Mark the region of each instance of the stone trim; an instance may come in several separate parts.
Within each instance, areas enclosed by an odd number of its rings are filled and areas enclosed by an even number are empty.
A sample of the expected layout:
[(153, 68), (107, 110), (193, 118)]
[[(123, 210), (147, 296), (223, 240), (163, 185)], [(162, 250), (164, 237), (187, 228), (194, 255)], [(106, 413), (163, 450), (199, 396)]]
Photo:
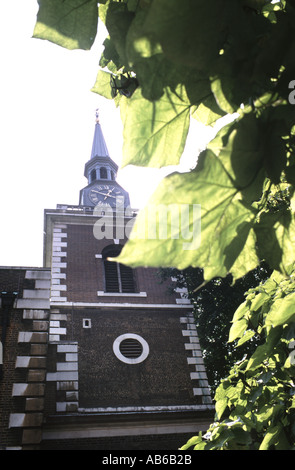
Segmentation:
[[(187, 327), (182, 330), (182, 336), (186, 339), (185, 346), (185, 350), (191, 355), (187, 356), (187, 361), (188, 365), (193, 366), (195, 370), (189, 374), (193, 384), (193, 395), (202, 397), (202, 403), (205, 405), (211, 404), (212, 402), (208, 381), (198, 337), (197, 331), (193, 315), (191, 312), (184, 317), (181, 317), (180, 320), (181, 324)], [(196, 387), (194, 384), (196, 380)]]
[(112, 307), (129, 308), (127, 309), (134, 308), (142, 308), (149, 309), (147, 308), (158, 309), (174, 309), (181, 310), (179, 309), (191, 310), (193, 306), (185, 304), (184, 305), (168, 304), (159, 304), (137, 303), (117, 302), (119, 303), (113, 302), (96, 302), (92, 303), (88, 302), (70, 302), (66, 301), (62, 303), (60, 298), (59, 301), (52, 301), (51, 304), (52, 307), (90, 307), (94, 308), (99, 307), (99, 308), (106, 307)]
[(46, 374), (46, 382), (56, 382), (56, 390), (64, 392), (64, 401), (56, 402), (56, 412), (69, 413), (78, 411), (79, 402), (78, 401), (79, 397), (78, 390), (78, 342), (60, 341), (56, 344), (57, 353), (65, 353), (65, 361), (56, 363), (56, 372), (51, 372)]
[(65, 326), (61, 327), (61, 322), (67, 321), (67, 316), (64, 314), (60, 314), (60, 313), (59, 309), (51, 309), (49, 320), (49, 342), (58, 342), (62, 339), (61, 336), (65, 337), (67, 333), (67, 329)]
[[(181, 304), (192, 305), (190, 300), (188, 297), (188, 289), (185, 287), (180, 288), (178, 287), (174, 289), (175, 293), (178, 293), (180, 297), (181, 298), (176, 298), (176, 304), (181, 305)], [(171, 280), (175, 279), (176, 278), (171, 278)]]
[(209, 423), (184, 424), (174, 423), (163, 425), (165, 424), (146, 425), (143, 423), (138, 425), (113, 426), (107, 425), (89, 429), (82, 428), (73, 430), (71, 429), (49, 430), (43, 431), (42, 439), (45, 440), (74, 439), (109, 437), (109, 438), (119, 436), (129, 436), (150, 435), (173, 434), (178, 433), (183, 434), (188, 433), (194, 435), (201, 431), (204, 432), (208, 430)]
[(61, 224), (55, 224), (53, 229), (52, 248), (52, 256), (51, 263), (52, 267), (51, 288), (51, 302), (57, 301), (62, 302), (67, 302), (67, 297), (61, 295), (61, 292), (67, 292), (67, 287), (65, 283), (61, 284), (61, 280), (66, 280), (66, 274), (60, 271), (68, 266), (65, 260), (67, 256), (67, 234), (65, 230), (67, 229), (67, 225)]
[(171, 412), (194, 411), (200, 411), (209, 410), (213, 407), (209, 405), (198, 404), (200, 405), (171, 405), (165, 406), (161, 405), (157, 406), (138, 406), (108, 407), (86, 408), (79, 408), (79, 412), (84, 413), (125, 413), (136, 413), (145, 412), (149, 413), (154, 412)]
[(49, 299), (51, 274), (49, 270), (30, 269), (26, 271), (25, 279), (35, 280), (35, 289), (28, 289), (23, 291), (23, 299), (17, 300), (17, 308), (23, 308), (23, 323), (28, 325), (31, 331), (20, 331), (18, 334), (18, 344), (25, 343), (30, 344), (29, 355), (23, 356), (19, 355), (16, 359), (15, 368), (25, 370), (27, 381), (22, 383), (14, 383), (12, 389), (12, 398), (19, 401), (19, 397), (23, 397), (24, 401), (24, 408), (23, 412), (15, 413), (10, 413), (9, 422), (9, 428), (22, 428), (22, 432), (21, 449), (38, 449), (42, 438), (42, 429), (45, 391), (45, 380), (47, 356), (49, 320)]
[(147, 293), (146, 292), (132, 293), (111, 292), (100, 291), (97, 291), (97, 296), (122, 297), (147, 297)]

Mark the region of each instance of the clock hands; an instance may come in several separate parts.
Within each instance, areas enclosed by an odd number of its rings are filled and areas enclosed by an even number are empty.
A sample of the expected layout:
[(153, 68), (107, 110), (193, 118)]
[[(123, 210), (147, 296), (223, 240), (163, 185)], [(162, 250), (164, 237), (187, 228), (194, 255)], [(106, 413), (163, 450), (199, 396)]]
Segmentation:
[(96, 192), (97, 193), (105, 196), (104, 200), (108, 198), (107, 197), (117, 198), (116, 197), (116, 196), (109, 194), (113, 191), (114, 187), (113, 189), (108, 191), (108, 193), (104, 193), (97, 190), (94, 190), (93, 188), (92, 192)]
[(107, 194), (106, 194), (104, 199), (105, 199), (110, 196), (110, 197), (114, 197), (114, 198), (116, 197), (110, 194), (114, 189), (114, 186), (111, 190), (110, 188)]

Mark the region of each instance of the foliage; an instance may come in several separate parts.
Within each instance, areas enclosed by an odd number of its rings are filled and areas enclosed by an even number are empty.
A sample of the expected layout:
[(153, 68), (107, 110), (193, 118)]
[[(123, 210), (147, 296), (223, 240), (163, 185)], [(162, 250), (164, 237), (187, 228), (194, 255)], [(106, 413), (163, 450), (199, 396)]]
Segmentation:
[(250, 289), (245, 301), (237, 310), (234, 316), (229, 338), (231, 342), (238, 340), (238, 347), (256, 338), (264, 340), (249, 359), (245, 358), (235, 364), (227, 378), (222, 380), (215, 394), (216, 404), (216, 420), (204, 436), (196, 436), (181, 448), (186, 450), (192, 446), (196, 449), (261, 450), (289, 450), (294, 449), (295, 436), (295, 420), (294, 379), (295, 365), (294, 354), (291, 350), (295, 336), (295, 287), (293, 278), (286, 279), (276, 271), (267, 281), (254, 289)]
[[(217, 420), (221, 419), (228, 407), (229, 417), (213, 424), (204, 441), (201, 436), (194, 437), (188, 445), (198, 448), (291, 448), (294, 444), (294, 400), (291, 395), (293, 366), (288, 363), (288, 341), (293, 338), (294, 318), (294, 287), (293, 280), (295, 237), (294, 204), (294, 151), (295, 115), (293, 86), (295, 77), (295, 0), (246, 0), (101, 0), (99, 4), (99, 16), (109, 31), (93, 91), (115, 101), (120, 110), (124, 127), (124, 165), (131, 164), (159, 167), (178, 163), (185, 145), (191, 118), (212, 126), (222, 115), (236, 113), (234, 121), (223, 126), (199, 157), (196, 167), (188, 173), (174, 173), (165, 178), (138, 217), (129, 241), (121, 252), (120, 261), (133, 266), (198, 267), (203, 269), (205, 281), (231, 274), (235, 281), (258, 266), (263, 259), (275, 272), (273, 277), (257, 290), (250, 292), (245, 303), (236, 312), (230, 335), (230, 341), (238, 340), (238, 346), (259, 336), (264, 341), (250, 358), (236, 365), (217, 390)], [(39, 0), (40, 6), (34, 36), (48, 39), (68, 48), (92, 47), (97, 20), (97, 0)], [(165, 220), (159, 213), (150, 224), (149, 218), (159, 206), (170, 209)]]
[(246, 354), (252, 354), (257, 346), (262, 340), (258, 338), (247, 342), (237, 349), (235, 342), (228, 343), (231, 321), (236, 310), (245, 299), (245, 294), (250, 288), (254, 288), (261, 282), (268, 278), (271, 273), (268, 267), (263, 264), (239, 279), (233, 285), (230, 273), (224, 278), (215, 278), (204, 284), (203, 271), (198, 268), (188, 268), (180, 272), (174, 268), (163, 268), (159, 270), (160, 279), (167, 280), (173, 278), (174, 282), (170, 289), (188, 287), (188, 296), (194, 306), (193, 312), (195, 319), (207, 375), (212, 394), (213, 394), (221, 379), (225, 378), (232, 366)]
[[(295, 75), (295, 66), (293, 61), (295, 8), (292, 0), (272, 4), (266, 0), (197, 0), (104, 0), (99, 3), (99, 17), (106, 25), (109, 32), (100, 64), (105, 70), (100, 70), (93, 89), (104, 96), (115, 99), (120, 108), (124, 125), (124, 165), (132, 164), (158, 167), (178, 163), (184, 148), (189, 128), (190, 116), (206, 124), (212, 124), (224, 114), (237, 112), (237, 119), (222, 128), (199, 157), (196, 168), (188, 173), (175, 173), (165, 178), (137, 220), (134, 230), (120, 257), (121, 261), (130, 265), (175, 266), (181, 269), (190, 266), (203, 267), (206, 280), (225, 276), (230, 272), (236, 280), (259, 265), (260, 259), (265, 259), (271, 267), (289, 275), (292, 269), (294, 256), (294, 216), (287, 206), (277, 213), (270, 212), (267, 206), (269, 197), (280, 191), (289, 191), (289, 198), (293, 197), (294, 163), (294, 107), (288, 101), (289, 90), (288, 84)], [(67, 0), (63, 2), (39, 0), (40, 7), (34, 37), (45, 37), (69, 48), (91, 46), (97, 19), (95, 0)], [(201, 205), (202, 240), (199, 249), (183, 249), (184, 236), (172, 237), (165, 240), (151, 239), (143, 228), (150, 209), (159, 204), (183, 206)], [(192, 239), (197, 215), (191, 214), (185, 234)]]

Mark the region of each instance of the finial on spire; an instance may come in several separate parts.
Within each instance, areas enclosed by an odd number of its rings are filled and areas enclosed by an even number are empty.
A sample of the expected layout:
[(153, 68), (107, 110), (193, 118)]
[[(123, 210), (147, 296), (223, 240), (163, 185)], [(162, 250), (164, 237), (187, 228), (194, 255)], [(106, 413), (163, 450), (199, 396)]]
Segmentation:
[(94, 134), (92, 150), (91, 155), (91, 159), (97, 157), (97, 156), (102, 157), (108, 157), (109, 155), (107, 147), (104, 138), (99, 120), (99, 108), (97, 108), (96, 111), (96, 121)]

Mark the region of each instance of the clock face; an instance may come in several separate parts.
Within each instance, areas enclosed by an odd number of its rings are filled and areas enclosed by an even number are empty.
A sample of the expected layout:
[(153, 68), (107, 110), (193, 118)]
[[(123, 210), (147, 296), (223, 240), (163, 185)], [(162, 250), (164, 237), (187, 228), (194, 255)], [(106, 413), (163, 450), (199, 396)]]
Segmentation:
[(104, 184), (96, 185), (89, 190), (89, 197), (92, 202), (96, 205), (100, 205), (107, 204), (112, 207), (119, 205), (121, 206), (124, 202), (124, 195), (122, 191), (117, 186)]

